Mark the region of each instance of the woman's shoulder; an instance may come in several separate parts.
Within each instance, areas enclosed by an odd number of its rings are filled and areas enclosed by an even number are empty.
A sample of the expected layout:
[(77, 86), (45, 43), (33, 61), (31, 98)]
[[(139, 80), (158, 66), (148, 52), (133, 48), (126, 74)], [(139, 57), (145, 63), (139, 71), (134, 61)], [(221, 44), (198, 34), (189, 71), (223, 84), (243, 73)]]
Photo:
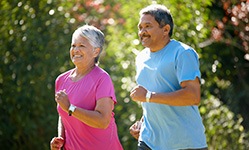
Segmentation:
[(91, 76), (97, 80), (98, 79), (103, 79), (101, 80), (106, 79), (110, 79), (111, 78), (108, 72), (102, 68), (98, 66), (97, 65), (93, 71)]
[(102, 68), (98, 66), (96, 66), (94, 70), (96, 72), (94, 73), (102, 74), (109, 75), (106, 70), (105, 70)]
[(56, 80), (59, 80), (61, 78), (66, 78), (70, 75), (73, 70), (74, 69), (71, 69), (58, 75)]

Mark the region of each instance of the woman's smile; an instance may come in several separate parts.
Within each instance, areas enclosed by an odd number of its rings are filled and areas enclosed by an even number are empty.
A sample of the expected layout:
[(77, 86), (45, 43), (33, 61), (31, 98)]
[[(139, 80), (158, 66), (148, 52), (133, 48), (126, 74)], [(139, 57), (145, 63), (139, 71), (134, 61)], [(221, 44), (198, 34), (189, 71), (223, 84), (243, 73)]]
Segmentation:
[(73, 55), (73, 58), (80, 58), (84, 56), (81, 55)]

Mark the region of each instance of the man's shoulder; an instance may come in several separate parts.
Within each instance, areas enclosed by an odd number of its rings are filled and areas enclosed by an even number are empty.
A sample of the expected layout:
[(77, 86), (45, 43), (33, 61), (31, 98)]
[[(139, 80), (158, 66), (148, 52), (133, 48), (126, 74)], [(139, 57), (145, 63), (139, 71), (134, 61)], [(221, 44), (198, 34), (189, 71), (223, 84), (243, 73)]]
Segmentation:
[(176, 55), (181, 55), (181, 54), (186, 52), (190, 53), (188, 52), (193, 53), (197, 53), (194, 48), (185, 43), (181, 42), (182, 41), (172, 40), (169, 47), (168, 48), (174, 51), (174, 53), (178, 54)]
[(142, 57), (146, 55), (148, 55), (149, 51), (150, 52), (149, 48), (145, 48), (142, 50), (138, 53), (137, 52), (137, 57)]
[(147, 53), (151, 50), (149, 48), (145, 48), (139, 53)]
[(172, 47), (176, 48), (177, 49), (183, 49), (185, 50), (190, 49), (194, 49), (192, 47), (187, 44), (177, 40), (173, 39), (172, 39), (169, 45)]

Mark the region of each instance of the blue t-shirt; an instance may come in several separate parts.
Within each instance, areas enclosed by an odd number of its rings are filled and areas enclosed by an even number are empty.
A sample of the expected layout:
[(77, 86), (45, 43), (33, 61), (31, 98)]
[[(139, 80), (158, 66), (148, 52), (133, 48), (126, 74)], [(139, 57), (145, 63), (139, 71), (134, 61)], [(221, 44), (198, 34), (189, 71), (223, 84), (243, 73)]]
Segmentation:
[[(205, 130), (197, 105), (185, 106), (171, 106), (164, 104), (150, 103), (144, 102), (142, 104), (144, 121), (141, 128), (139, 140), (144, 141), (152, 150), (174, 150), (192, 148), (202, 148), (207, 147), (205, 134)], [(140, 52), (136, 59), (137, 74), (136, 77), (137, 83), (150, 91), (158, 93), (166, 93), (175, 91), (181, 89), (180, 82), (188, 80), (193, 80), (197, 77), (200, 78), (199, 62), (197, 53), (190, 47), (178, 41), (172, 39), (164, 48), (156, 52), (152, 52), (147, 48)]]

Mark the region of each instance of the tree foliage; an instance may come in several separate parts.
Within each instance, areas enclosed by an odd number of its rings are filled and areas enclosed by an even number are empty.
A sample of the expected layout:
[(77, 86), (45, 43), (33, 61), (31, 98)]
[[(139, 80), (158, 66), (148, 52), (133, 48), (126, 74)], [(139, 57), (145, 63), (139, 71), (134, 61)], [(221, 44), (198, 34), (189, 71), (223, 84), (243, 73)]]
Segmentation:
[(51, 1), (7, 1), (4, 0), (0, 2), (1, 10), (0, 30), (1, 34), (0, 46), (1, 62), (0, 83), (1, 87), (0, 94), (1, 111), (0, 144), (1, 149), (33, 149), (39, 147), (36, 149), (48, 149), (48, 144), (51, 138), (54, 134), (57, 127), (55, 118), (56, 118), (55, 102), (53, 101), (54, 89), (54, 81), (59, 72), (64, 71), (68, 64), (68, 56), (68, 41), (70, 41), (71, 26), (67, 22), (67, 18), (63, 15), (67, 13), (60, 9), (60, 3), (54, 3)]
[[(139, 104), (132, 101), (129, 96), (129, 92), (135, 85), (135, 69), (134, 62), (136, 54), (143, 49), (139, 42), (137, 34), (138, 13), (143, 7), (156, 1), (139, 0), (133, 1), (121, 0), (117, 1), (77, 0), (66, 1), (60, 0), (42, 0), (38, 1), (28, 0), (23, 1), (13, 0), (1, 0), (0, 5), (1, 18), (0, 23), (0, 101), (0, 121), (0, 149), (39, 149), (48, 149), (51, 138), (57, 134), (57, 119), (56, 104), (54, 100), (54, 79), (61, 73), (73, 67), (69, 57), (69, 50), (72, 32), (79, 26), (85, 24), (91, 24), (101, 29), (106, 34), (106, 41), (105, 50), (100, 60), (100, 66), (110, 74), (114, 83), (118, 103), (115, 108), (115, 115), (120, 139), (125, 149), (136, 149), (137, 141), (129, 133), (129, 126), (141, 117), (142, 111)], [(248, 2), (244, 1), (220, 0), (197, 0), (193, 2), (189, 0), (158, 0), (157, 3), (165, 4), (171, 11), (175, 21), (174, 38), (190, 45), (196, 49), (200, 56), (202, 78), (202, 96), (203, 100), (200, 109), (206, 129), (208, 144), (211, 149), (223, 149), (229, 147), (233, 149), (243, 149), (248, 148), (248, 135), (244, 128), (249, 121), (248, 114), (248, 26)], [(244, 122), (244, 126), (240, 125)]]
[(248, 11), (249, 6), (249, 2), (245, 0), (237, 1), (230, 0), (226, 0), (222, 1), (216, 0), (210, 9), (215, 10), (210, 15), (210, 19), (215, 21), (210, 23), (212, 28), (209, 39), (202, 43), (201, 44), (202, 48), (203, 64), (203, 75), (207, 82), (205, 84), (206, 92), (214, 95), (226, 104), (234, 113), (242, 115), (244, 119), (243, 124), (248, 131), (249, 127), (249, 117), (248, 113), (249, 103), (249, 48), (249, 25), (248, 27), (249, 19), (248, 21), (249, 15)]

